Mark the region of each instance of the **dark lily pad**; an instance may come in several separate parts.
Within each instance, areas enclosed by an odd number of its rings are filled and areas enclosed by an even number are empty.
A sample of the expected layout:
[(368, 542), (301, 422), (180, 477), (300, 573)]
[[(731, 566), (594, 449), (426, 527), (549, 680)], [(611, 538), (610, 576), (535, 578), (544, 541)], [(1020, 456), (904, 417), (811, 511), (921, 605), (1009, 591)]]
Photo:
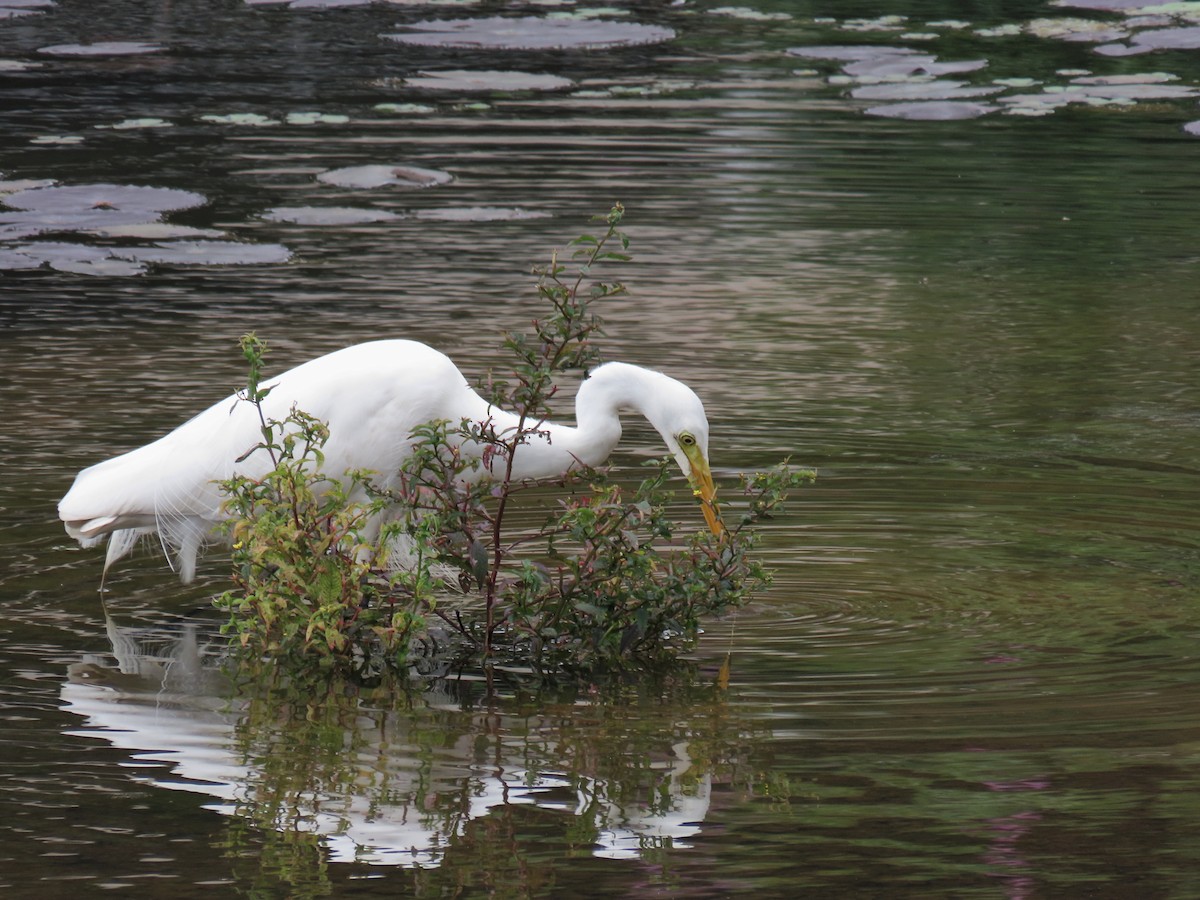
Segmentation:
[(364, 224), (397, 220), (403, 217), (398, 214), (382, 210), (345, 207), (278, 207), (263, 212), (263, 218), (269, 221), (302, 225), (330, 226)]
[(943, 121), (973, 119), (996, 111), (997, 107), (993, 105), (967, 102), (944, 101), (897, 103), (868, 108), (865, 112), (869, 115), (891, 118), (930, 121)]
[(567, 89), (575, 85), (572, 80), (555, 75), (508, 71), (482, 70), (441, 70), (422, 72), (417, 76), (405, 79), (405, 83), (408, 87), (431, 90), (447, 90), (464, 92), (521, 91), (547, 91)]
[(406, 188), (423, 188), (446, 184), (453, 180), (453, 176), (443, 171), (403, 165), (362, 165), (329, 170), (318, 174), (317, 179), (325, 183), (341, 187), (365, 189), (387, 186)]
[(675, 38), (675, 32), (667, 27), (595, 19), (525, 17), (490, 17), (418, 22), (404, 26), (409, 31), (383, 36), (407, 44), (467, 49), (526, 50), (605, 49), (660, 43)]
[(69, 44), (55, 45), (39, 48), (37, 52), (45, 55), (71, 57), (78, 56), (123, 56), (151, 54), (161, 52), (165, 49), (160, 45), (142, 42), (133, 42), (113, 41), (87, 44)]

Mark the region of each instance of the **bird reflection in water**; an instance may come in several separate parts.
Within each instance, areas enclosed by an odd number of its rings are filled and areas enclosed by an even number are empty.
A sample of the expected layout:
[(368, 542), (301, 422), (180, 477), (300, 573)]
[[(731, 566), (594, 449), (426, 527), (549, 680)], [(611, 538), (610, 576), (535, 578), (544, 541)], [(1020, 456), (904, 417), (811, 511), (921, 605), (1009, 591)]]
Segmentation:
[(106, 612), (106, 626), (116, 664), (103, 655), (86, 656), (71, 667), (61, 693), (65, 708), (85, 721), (72, 735), (99, 738), (131, 753), (140, 765), (131, 777), (159, 787), (192, 792), (213, 798), (209, 810), (246, 818), (266, 829), (315, 834), (327, 861), (435, 868), (472, 822), (514, 805), (531, 805), (552, 814), (572, 817), (571, 835), (590, 835), (593, 856), (632, 860), (651, 848), (683, 847), (699, 833), (710, 806), (713, 778), (711, 745), (693, 754), (693, 737), (672, 728), (669, 741), (655, 734), (656, 753), (632, 747), (625, 783), (593, 774), (605, 754), (579, 726), (564, 725), (563, 711), (542, 713), (515, 710), (511, 718), (464, 704), (445, 687), (429, 689), (390, 709), (370, 709), (345, 692), (332, 692), (316, 707), (297, 709), (289, 698), (269, 695), (237, 697), (199, 627), (187, 624), (164, 641), (163, 631), (118, 626)]

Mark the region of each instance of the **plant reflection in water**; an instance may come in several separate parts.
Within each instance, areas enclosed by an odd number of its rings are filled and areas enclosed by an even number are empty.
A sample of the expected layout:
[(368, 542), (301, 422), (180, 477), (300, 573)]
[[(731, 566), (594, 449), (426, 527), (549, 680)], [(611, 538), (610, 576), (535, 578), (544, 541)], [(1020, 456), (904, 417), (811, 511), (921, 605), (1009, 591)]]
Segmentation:
[[(292, 858), (285, 877), (294, 884), (336, 862), (426, 868), (439, 867), (460, 841), (495, 840), (496, 825), (520, 805), (563, 820), (553, 832), (574, 850), (609, 859), (637, 859), (648, 851), (683, 847), (703, 829), (715, 780), (725, 782), (749, 768), (740, 757), (754, 741), (748, 730), (731, 721), (722, 691), (696, 684), (695, 670), (672, 674), (667, 690), (627, 687), (597, 693), (513, 691), (489, 698), (482, 678), (439, 678), (406, 690), (354, 688), (339, 682), (318, 697), (283, 686), (270, 666), (242, 686), (232, 685), (203, 629), (191, 623), (173, 631), (120, 626), (105, 612), (113, 658), (91, 654), (71, 666), (61, 692), (65, 709), (83, 718), (85, 725), (71, 734), (100, 738), (127, 752), (140, 768), (133, 777), (162, 788), (200, 793), (214, 799), (206, 808), (231, 816), (229, 851), (250, 840), (263, 841), (262, 864), (268, 865), (273, 841)], [(664, 703), (676, 708), (669, 734), (662, 733)], [(506, 833), (503, 844), (520, 853), (519, 834)], [(250, 838), (247, 823), (262, 829), (262, 836)]]

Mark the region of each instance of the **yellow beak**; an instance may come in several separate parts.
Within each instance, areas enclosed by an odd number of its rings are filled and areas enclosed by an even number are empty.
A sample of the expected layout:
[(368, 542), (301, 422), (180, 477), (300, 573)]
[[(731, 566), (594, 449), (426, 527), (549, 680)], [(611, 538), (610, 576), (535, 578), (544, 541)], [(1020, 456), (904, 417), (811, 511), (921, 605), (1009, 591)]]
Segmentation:
[(701, 502), (702, 512), (712, 533), (719, 537), (726, 532), (715, 500), (716, 492), (708, 462), (699, 448), (693, 444), (682, 448), (690, 466), (689, 480), (692, 486), (694, 496)]

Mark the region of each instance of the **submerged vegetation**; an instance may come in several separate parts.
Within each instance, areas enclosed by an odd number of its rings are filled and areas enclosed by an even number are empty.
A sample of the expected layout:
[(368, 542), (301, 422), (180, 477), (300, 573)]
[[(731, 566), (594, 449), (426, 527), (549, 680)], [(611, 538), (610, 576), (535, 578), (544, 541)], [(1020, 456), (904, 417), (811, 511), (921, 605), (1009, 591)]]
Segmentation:
[[(588, 467), (536, 483), (515, 478), (513, 461), (548, 419), (558, 377), (582, 374), (599, 361), (597, 302), (625, 291), (623, 285), (592, 280), (597, 265), (628, 259), (619, 204), (604, 218), (605, 231), (570, 242), (571, 266), (555, 257), (537, 272), (537, 292), (549, 312), (532, 323), (532, 333), (504, 335), (510, 371), (491, 375), (482, 389), (490, 402), (517, 414), (517, 426), (499, 430), (492, 421), (434, 421), (416, 430), (396, 488), (383, 490), (371, 472), (322, 472), (326, 425), (296, 408), (281, 422), (262, 415), (264, 343), (251, 333), (241, 343), (250, 368), (244, 399), (259, 407), (263, 450), (273, 466), (261, 479), (239, 476), (223, 484), (233, 545), (234, 588), (217, 600), (244, 650), (311, 670), (328, 670), (368, 679), (447, 655), (475, 662), (590, 674), (669, 661), (694, 639), (703, 619), (736, 609), (770, 577), (753, 555), (755, 523), (771, 515), (813, 473), (780, 467), (743, 478), (744, 501), (719, 535), (694, 530), (676, 521), (666, 459), (650, 463), (640, 483), (632, 488)], [(493, 476), (481, 477), (478, 460), (459, 451), (464, 441), (482, 447)]]

